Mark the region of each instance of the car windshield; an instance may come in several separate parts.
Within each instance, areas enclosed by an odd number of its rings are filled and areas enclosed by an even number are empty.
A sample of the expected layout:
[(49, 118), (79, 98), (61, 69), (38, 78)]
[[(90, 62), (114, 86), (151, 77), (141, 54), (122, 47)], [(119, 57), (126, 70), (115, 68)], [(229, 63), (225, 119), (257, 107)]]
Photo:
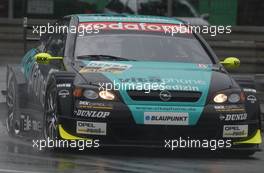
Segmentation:
[(122, 58), (127, 60), (140, 61), (155, 61), (193, 63), (198, 63), (211, 64), (212, 62), (210, 58), (200, 43), (192, 34), (188, 34), (188, 36), (169, 36), (156, 34), (146, 33), (144, 34), (140, 33), (111, 33), (107, 32), (103, 34), (92, 34), (85, 36), (81, 36), (77, 37), (75, 52), (75, 57), (82, 59), (86, 58), (89, 60), (119, 60), (116, 58), (108, 58), (111, 57), (117, 57), (120, 59)]

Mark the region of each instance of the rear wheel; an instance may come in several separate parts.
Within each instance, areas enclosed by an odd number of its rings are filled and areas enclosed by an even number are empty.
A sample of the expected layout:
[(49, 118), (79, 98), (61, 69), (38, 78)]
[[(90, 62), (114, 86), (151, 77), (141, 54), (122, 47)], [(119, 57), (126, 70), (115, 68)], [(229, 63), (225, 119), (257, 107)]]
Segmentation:
[(55, 82), (52, 82), (48, 87), (45, 100), (45, 104), (44, 119), (43, 127), (44, 138), (47, 139), (56, 140), (58, 137), (58, 126), (57, 107), (57, 91), (56, 87)]
[(17, 95), (18, 91), (15, 79), (13, 78), (15, 77), (11, 77), (8, 83), (7, 87), (7, 91), (6, 100), (8, 108), (8, 114), (6, 120), (6, 125), (8, 133), (10, 136), (14, 136), (19, 134), (20, 132), (20, 126), (17, 116), (18, 102)]

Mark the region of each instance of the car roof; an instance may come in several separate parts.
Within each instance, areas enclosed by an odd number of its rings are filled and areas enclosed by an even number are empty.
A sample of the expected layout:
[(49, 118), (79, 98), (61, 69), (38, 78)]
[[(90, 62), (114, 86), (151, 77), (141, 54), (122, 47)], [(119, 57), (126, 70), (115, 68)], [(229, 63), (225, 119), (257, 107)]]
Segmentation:
[(71, 16), (77, 16), (79, 20), (79, 22), (98, 22), (103, 21), (122, 22), (135, 22), (154, 23), (158, 23), (177, 24), (184, 24), (184, 22), (178, 19), (166, 17), (156, 16), (137, 15), (116, 14), (77, 14)]

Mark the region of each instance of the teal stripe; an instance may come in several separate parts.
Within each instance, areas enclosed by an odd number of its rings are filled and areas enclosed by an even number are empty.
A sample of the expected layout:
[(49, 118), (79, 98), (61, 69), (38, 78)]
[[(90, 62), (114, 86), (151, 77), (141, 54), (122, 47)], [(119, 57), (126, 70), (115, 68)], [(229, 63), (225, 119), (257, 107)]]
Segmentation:
[(180, 21), (172, 18), (160, 17), (141, 16), (129, 16), (125, 17), (109, 16), (95, 16), (83, 15), (79, 15), (79, 22), (100, 22), (104, 21), (111, 22), (135, 22), (152, 23), (159, 23), (176, 24), (182, 24), (184, 23)]

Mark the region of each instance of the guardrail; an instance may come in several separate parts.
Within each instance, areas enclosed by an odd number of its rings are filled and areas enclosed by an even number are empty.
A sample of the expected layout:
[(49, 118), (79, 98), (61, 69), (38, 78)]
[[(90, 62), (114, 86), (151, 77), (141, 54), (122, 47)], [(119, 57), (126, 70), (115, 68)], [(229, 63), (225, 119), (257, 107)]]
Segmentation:
[[(22, 19), (15, 19), (11, 20), (7, 19), (0, 19), (0, 57), (17, 58), (22, 57), (24, 54), (24, 46), (23, 42), (24, 40), (23, 35), (24, 29), (23, 31), (23, 26), (24, 24)], [(33, 19), (32, 19), (28, 21), (28, 25), (45, 25), (49, 22), (54, 22), (53, 20)], [(27, 47), (29, 48), (32, 47), (36, 46), (36, 42), (29, 42)], [(33, 35), (32, 30), (28, 30), (28, 35), (31, 36)]]
[(241, 68), (240, 68), (231, 72), (238, 73), (252, 73), (256, 74), (260, 73), (264, 73), (264, 67), (263, 69), (264, 61), (264, 27), (241, 27), (235, 26), (237, 27), (232, 27), (232, 33), (223, 35), (218, 34), (218, 35), (214, 37), (207, 35), (203, 35), (208, 42), (216, 53), (219, 58), (221, 59), (232, 56), (238, 57), (241, 61)]

